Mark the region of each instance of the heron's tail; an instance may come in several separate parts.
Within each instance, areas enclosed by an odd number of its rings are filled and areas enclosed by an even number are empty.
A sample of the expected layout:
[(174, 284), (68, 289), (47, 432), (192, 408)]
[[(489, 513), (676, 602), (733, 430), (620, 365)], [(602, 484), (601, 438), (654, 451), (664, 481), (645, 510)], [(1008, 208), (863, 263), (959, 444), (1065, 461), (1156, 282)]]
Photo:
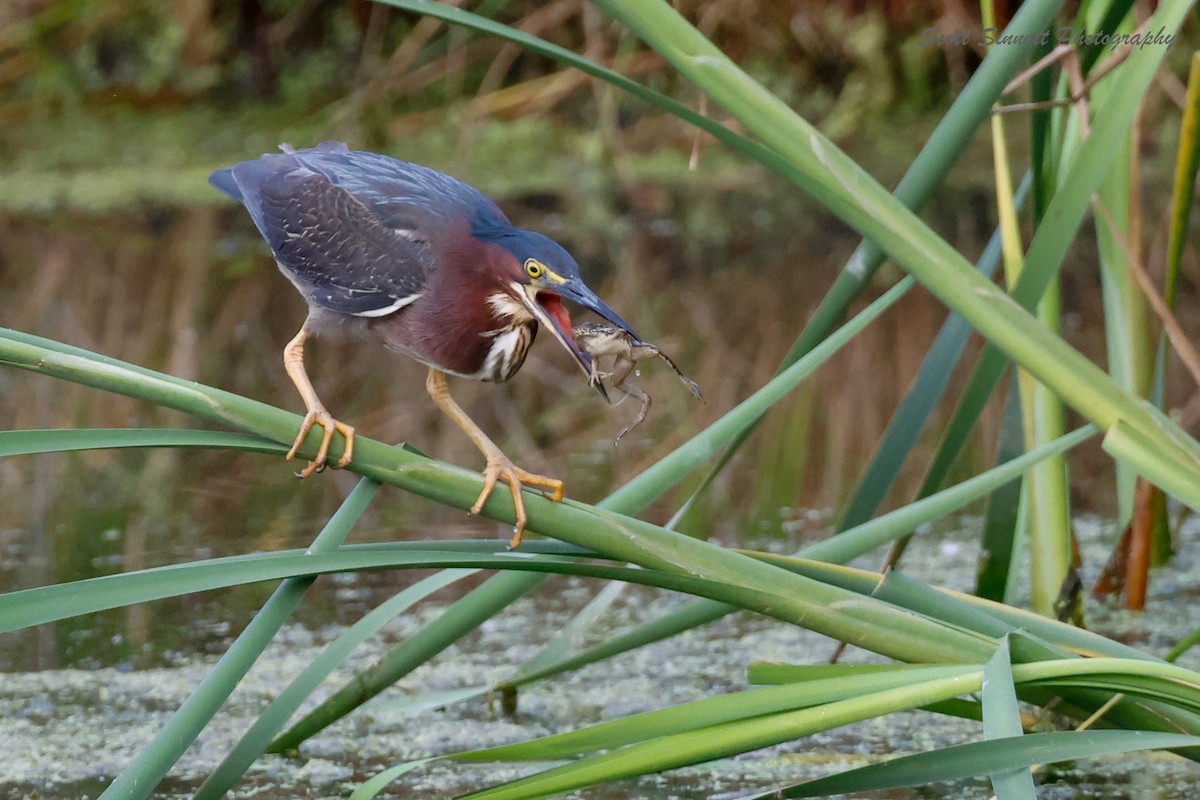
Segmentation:
[(244, 200), (241, 190), (233, 176), (231, 167), (215, 171), (209, 176), (209, 183), (214, 187), (223, 193), (236, 200), (240, 201)]

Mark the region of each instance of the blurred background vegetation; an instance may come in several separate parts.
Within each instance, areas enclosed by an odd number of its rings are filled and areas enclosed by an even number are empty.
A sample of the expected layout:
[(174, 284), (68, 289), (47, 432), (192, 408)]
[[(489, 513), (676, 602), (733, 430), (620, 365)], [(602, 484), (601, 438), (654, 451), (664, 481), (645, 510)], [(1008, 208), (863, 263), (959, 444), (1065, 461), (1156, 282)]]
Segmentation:
[[(614, 448), (612, 439), (637, 409), (604, 406), (554, 348), (539, 345), (514, 383), (496, 387), (457, 382), (455, 395), (525, 468), (564, 475), (569, 495), (592, 502), (663, 455), (766, 381), (858, 240), (848, 228), (775, 176), (738, 160), (684, 124), (579, 73), (510, 45), (363, 0), (110, 2), (99, 0), (14, 0), (0, 10), (0, 323), (288, 407), (301, 407), (279, 358), (306, 313), (245, 215), (206, 184), (210, 171), (290, 143), (300, 148), (330, 138), (440, 168), (491, 193), (518, 224), (547, 232), (574, 252), (592, 285), (702, 386), (708, 405), (698, 406), (666, 370), (649, 366), (640, 381), (656, 400), (649, 419)], [(41, 456), (0, 461), (0, 586), (20, 588), (193, 557), (307, 543), (355, 477), (333, 472), (299, 484), (283, 464), (252, 455), (163, 450)], [(893, 186), (983, 54), (974, 46), (923, 46), (927, 29), (979, 31), (978, 8), (967, 2), (784, 2), (687, 0), (674, 4), (718, 45), (888, 185)], [(848, 347), (791, 399), (781, 404), (693, 514), (723, 520), (716, 535), (727, 542), (818, 534), (854, 484), (946, 313), (920, 289)], [(373, 438), (401, 442), (474, 469), (479, 455), (424, 396), (422, 367), (380, 352), (322, 340), (313, 349), (310, 372), (329, 409)], [(485, 1), (469, 7), (592, 58), (701, 108), (661, 59), (581, 0)], [(189, 421), (136, 401), (11, 370), (0, 371), (0, 428), (187, 425)], [(990, 144), (984, 133), (923, 213), (935, 230), (973, 259), (995, 226)], [(500, 534), (498, 527), (393, 491), (372, 506), (361, 539)], [(1100, 363), (1106, 358), (1094, 236), (1081, 236), (1063, 274), (1065, 337)], [(1142, 115), (1142, 180), (1167, 188), (1174, 150), (1177, 87), (1167, 83)], [(1114, 514), (1111, 468), (1096, 444), (1072, 454), (1076, 510)], [(70, 638), (48, 631), (10, 667), (72, 661)], [(988, 411), (963, 462), (972, 472), (991, 462), (1000, 409)], [(1165, 190), (1145, 193), (1147, 228), (1162, 232)], [(1190, 396), (1183, 372), (1175, 369), (1165, 407), (1183, 406)], [(897, 484), (896, 497), (910, 497), (921, 477), (916, 468)], [(1195, 303), (1195, 276), (1184, 275), (1178, 304)], [(669, 498), (647, 518), (660, 522), (682, 497)], [(163, 616), (195, 616), (199, 596)], [(899, 278), (885, 268), (872, 297)], [(1194, 339), (1200, 319), (1181, 315)]]

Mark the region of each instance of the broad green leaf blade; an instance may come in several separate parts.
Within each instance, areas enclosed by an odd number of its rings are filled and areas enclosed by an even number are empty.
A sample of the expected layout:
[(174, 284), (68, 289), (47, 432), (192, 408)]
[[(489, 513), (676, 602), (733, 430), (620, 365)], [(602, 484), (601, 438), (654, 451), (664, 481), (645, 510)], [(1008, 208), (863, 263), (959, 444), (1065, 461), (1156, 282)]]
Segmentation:
[(377, 664), (361, 672), (291, 726), (268, 745), (268, 752), (285, 752), (296, 748), (305, 740), (344, 717), (418, 667), (422, 665), (524, 595), (546, 576), (505, 573), (494, 578), (454, 603), (433, 623), (425, 626), (388, 651)]
[(1200, 642), (1200, 626), (1192, 631), (1173, 646), (1163, 658), (1170, 663), (1175, 661), (1188, 650)]
[[(914, 211), (923, 206), (965, 149), (1008, 83), (1027, 62), (1020, 48), (998, 47), (991, 49), (896, 187), (895, 198)], [(781, 363), (779, 372), (808, 352), (836, 326), (884, 261), (885, 253), (873, 240), (865, 239), (855, 250)], [(1006, 28), (1006, 32), (1018, 37), (1035, 36), (1050, 25), (1062, 4), (1060, 0), (1038, 0), (1023, 3)], [(753, 430), (749, 428), (735, 439), (684, 506), (685, 510), (728, 463)], [(870, 501), (864, 497), (858, 510), (845, 516), (844, 528), (866, 519), (873, 511), (866, 511)], [(906, 449), (898, 443), (892, 446), (896, 454)], [(882, 480), (881, 474), (871, 479)], [(804, 188), (805, 182), (795, 181)]]
[(1195, 687), (1163, 680), (1155, 676), (1145, 676), (1123, 674), (1116, 676), (1092, 675), (1077, 678), (1053, 678), (1042, 682), (1026, 680), (1025, 685), (1046, 685), (1061, 696), (1066, 688), (1095, 690), (1115, 696), (1122, 695), (1160, 701), (1178, 708), (1200, 713), (1200, 702)]
[(796, 387), (801, 381), (829, 359), (862, 330), (900, 299), (912, 284), (907, 278), (894, 286), (805, 355), (713, 424), (612, 494), (603, 504), (609, 508), (645, 508), (662, 493), (658, 487), (672, 485), (717, 453), (743, 430)]
[(776, 662), (752, 662), (748, 668), (747, 682), (757, 685), (773, 685), (820, 680), (836, 677), (857, 676), (864, 679), (872, 678), (878, 674), (927, 668), (921, 665), (911, 664), (851, 664), (843, 663), (821, 664), (795, 664)]
[(1087, 656), (1106, 656), (1138, 659), (1157, 660), (1152, 656), (1132, 647), (1087, 630), (1039, 615), (1033, 612), (945, 588), (936, 588), (936, 592), (953, 597), (962, 602), (963, 606), (977, 609), (1007, 626), (1007, 630), (1021, 630), (1076, 653)]
[(663, 736), (582, 760), (492, 788), (464, 796), (463, 800), (512, 800), (544, 797), (608, 781), (695, 764), (800, 738), (856, 721), (952, 698), (978, 691), (982, 682), (982, 671), (976, 668), (957, 675), (926, 680), (879, 692), (865, 692), (855, 697), (800, 710), (760, 716), (728, 723), (713, 725), (686, 733)]
[[(1092, 12), (1104, 8), (1102, 17), (1094, 24), (1088, 24), (1087, 29), (1097, 31), (1114, 32), (1118, 30), (1134, 5), (1134, 0), (1112, 0), (1105, 9), (1103, 4), (1087, 4), (1086, 10)], [(1112, 49), (1111, 45), (1102, 44), (1098, 42), (1089, 45), (1085, 44), (1081, 48), (1081, 65), (1085, 75), (1090, 74), (1101, 58), (1107, 55), (1111, 55)]]
[[(1021, 661), (1012, 668), (1012, 680), (1028, 695), (1028, 688), (1043, 686), (1053, 688), (1058, 697), (1066, 697), (1079, 692), (1062, 691), (1071, 688), (1087, 688), (1102, 693), (1099, 704), (1106, 703), (1115, 692), (1155, 700), (1162, 700), (1178, 710), (1194, 710), (1200, 703), (1200, 674), (1149, 658), (1140, 652), (1111, 642), (1114, 651), (1127, 650), (1131, 656), (1082, 658), (1075, 657), (1054, 644), (1023, 631), (1015, 631), (1002, 638), (1013, 641), (1012, 661)], [(800, 679), (840, 674), (829, 670), (828, 666), (800, 667), (789, 664), (762, 664), (754, 674), (777, 680)], [(901, 602), (916, 589), (912, 610), (931, 610), (920, 592), (920, 585), (908, 578), (907, 587), (883, 591), (890, 601)], [(1139, 704), (1120, 703), (1109, 709), (1109, 722), (1139, 708)], [(977, 625), (976, 617), (956, 614), (943, 614), (949, 624)], [(1019, 721), (1010, 717), (1000, 730), (1019, 730)], [(1129, 727), (1140, 727), (1140, 722), (1128, 717)], [(906, 668), (905, 664), (894, 664), (890, 672)], [(1140, 704), (1152, 712), (1151, 705)]]
[[(844, 563), (911, 532), (922, 524), (966, 505), (1018, 476), (1032, 464), (1052, 453), (1065, 451), (1095, 434), (1094, 426), (1086, 426), (1060, 439), (924, 500), (896, 510), (837, 536), (807, 546), (798, 551), (797, 556), (836, 563)], [(718, 619), (737, 610), (736, 607), (709, 600), (695, 600), (677, 610), (585, 650), (502, 682), (501, 687), (516, 686), (588, 664), (658, 641)]]
[(1090, 758), (1155, 749), (1169, 749), (1200, 745), (1200, 737), (1179, 734), (1105, 730), (1096, 731), (1036, 733), (1008, 739), (977, 742), (943, 748), (936, 751), (901, 757), (757, 796), (753, 800), (818, 797), (836, 793), (869, 791), (922, 785), (942, 781), (956, 781), (1004, 770), (1025, 769), (1035, 764)]
[[(1023, 478), (998, 487), (989, 497), (981, 545), (981, 552), (975, 592), (979, 597), (999, 601), (1006, 600), (1013, 564), (1018, 554), (1017, 541), (1021, 526), (1023, 504), (1021, 503)], [(1024, 444), (1018, 384), (1014, 381), (1010, 385), (997, 443), (996, 462), (1002, 464), (1020, 456), (1025, 449)]]
[(1168, 308), (1173, 308), (1174, 304), (1183, 252), (1188, 233), (1188, 223), (1193, 203), (1197, 172), (1200, 165), (1200, 53), (1193, 53), (1188, 75), (1186, 100), (1181, 125), (1179, 146), (1176, 157), (1167, 254), (1167, 272), (1164, 284), (1163, 296)]
[[(313, 577), (285, 579), (191, 695), (134, 760), (102, 793), (101, 798), (148, 798), (170, 769), (202, 732), (298, 605), (313, 582)], [(379, 490), (378, 483), (363, 478), (305, 552), (315, 555), (336, 551)]]
[(535, 655), (520, 666), (517, 671), (504, 680), (502, 689), (513, 688), (522, 681), (523, 676), (536, 673), (549, 666), (560, 662), (579, 649), (587, 633), (596, 623), (604, 618), (616, 600), (621, 597), (627, 584), (612, 583), (600, 589), (581, 611), (577, 613), (543, 645)]
[[(1109, 709), (1107, 718), (1131, 728), (1160, 729), (1200, 733), (1200, 717), (1189, 711), (1200, 698), (1195, 690), (1200, 684), (1200, 675), (1188, 669), (1178, 673), (1175, 668), (1138, 650), (1072, 626), (1000, 604), (945, 590), (936, 590), (893, 570), (880, 581), (878, 573), (778, 556), (760, 556), (819, 580), (879, 599), (948, 624), (999, 638), (1009, 635), (1014, 659), (1023, 663), (1013, 670), (1021, 673), (1016, 682), (1032, 687), (1041, 680), (1054, 681), (1057, 688), (1075, 684), (1062, 678), (1113, 674), (1147, 676), (1174, 684), (1156, 686), (1156, 691), (1172, 698), (1172, 706), (1145, 701), (1120, 703)], [(1074, 711), (1065, 711), (1081, 719), (1110, 700), (1112, 693), (1061, 691), (1054, 689), (1060, 696), (1073, 698)], [(1045, 692), (1022, 691), (1033, 702), (1044, 703), (1050, 698)], [(1083, 652), (1101, 654), (1105, 657), (1076, 658), (1066, 648), (1067, 644)], [(939, 595), (955, 596), (968, 602), (948, 606), (941, 601)], [(1135, 695), (1142, 691), (1138, 679), (1127, 683), (1128, 692)], [(1174, 727), (1160, 728), (1163, 714), (1172, 714)], [(1020, 628), (1030, 628), (1044, 634), (1044, 639)]]
[[(971, 330), (969, 324), (958, 313), (950, 313), (922, 362), (912, 383), (890, 420), (858, 483), (839, 517), (838, 528), (843, 531), (868, 521), (893, 485), (902, 467), (948, 387), (952, 375), (960, 360)], [(990, 279), (998, 266), (1001, 252), (1001, 231), (996, 228), (976, 265), (979, 272)], [(1027, 197), (1032, 178), (1028, 173), (1019, 187), (1014, 201), (1019, 208)]]
[[(1054, 177), (1057, 173), (1057, 160), (1060, 154), (1053, 146), (1053, 137), (1052, 115), (1060, 110), (1043, 107), (1032, 112), (1030, 116), (1030, 143), (1031, 171), (1033, 175), (1033, 199), (1032, 208), (1035, 224), (1039, 224), (1045, 217), (1045, 213), (1054, 193)], [(1045, 103), (1053, 98), (1054, 75), (1051, 70), (1041, 70), (1030, 79), (1030, 98), (1032, 102)], [(1051, 53), (1055, 43), (1048, 41), (1038, 44), (1031, 58), (1033, 62), (1040, 61)]]
[[(1129, 136), (1115, 155), (1115, 164), (1101, 183), (1095, 202), (1103, 209), (1097, 215), (1096, 232), (1103, 303), (1106, 365), (1115, 382), (1141, 397), (1148, 397), (1152, 387), (1155, 359), (1150, 334), (1147, 302), (1133, 274), (1128, 258), (1131, 247), (1138, 247), (1130, 241), (1131, 226), (1140, 227), (1140, 222), (1131, 218), (1132, 205), (1131, 184), (1135, 179), (1131, 162), (1135, 136)], [(1125, 463), (1116, 464), (1118, 513), (1116, 523), (1121, 529), (1130, 522), (1133, 512), (1136, 475)]]
[(283, 455), (288, 448), (276, 442), (254, 435), (202, 430), (180, 429), (49, 429), (38, 430), (0, 431), (0, 457), (44, 453), (113, 448), (192, 447), (238, 450)]
[[(890, 572), (881, 583), (870, 573), (855, 574), (842, 566), (836, 574), (821, 575), (825, 580), (884, 600), (917, 613), (929, 615), (944, 622), (998, 637), (1008, 634), (1012, 647), (1013, 660), (1023, 663), (1018, 669), (1033, 668), (1034, 662), (1055, 661), (1051, 674), (1055, 677), (1112, 670), (1125, 674), (1152, 674), (1188, 685), (1195, 683), (1200, 675), (1170, 672), (1162, 662), (1132, 648), (1078, 628), (1004, 605), (943, 590), (935, 590), (896, 571)], [(1200, 695), (1170, 706), (1142, 701), (1123, 701), (1108, 710), (1107, 719), (1129, 728), (1157, 729), (1200, 733), (1200, 719), (1189, 710), (1193, 700), (1200, 700)], [(1064, 683), (1055, 687), (1055, 693), (1074, 706), (1074, 711), (1066, 710), (1060, 703), (1059, 710), (1081, 719), (1111, 699), (1111, 693), (1069, 691)], [(1047, 694), (1022, 686), (1022, 698), (1042, 705), (1050, 699)], [(1114, 660), (1073, 658), (1068, 646), (1083, 652), (1104, 654)], [(940, 594), (956, 596), (969, 601), (961, 605), (946, 606), (937, 598)], [(1175, 727), (1161, 727), (1163, 713), (1173, 714)], [(1031, 679), (1023, 672), (1018, 682), (1028, 684)], [(1129, 684), (1129, 691), (1136, 694), (1135, 684)], [(1045, 637), (1031, 635), (1030, 630), (1037, 631)], [(817, 577), (810, 565), (806, 572)]]
[(350, 796), (350, 800), (371, 800), (387, 787), (387, 785), (402, 775), (414, 770), (436, 760), (431, 758), (399, 764), (374, 776), (359, 786)]
[[(1025, 56), (1018, 47), (993, 48), (924, 147), (896, 189), (896, 198), (913, 208), (921, 207), (944, 177), (981, 122), (988, 117), (993, 102), (1024, 63)], [(690, 109), (575, 54), (531, 36), (467, 12), (426, 0), (383, 0), (388, 3), (504, 38), (531, 50), (579, 68), (589, 74), (605, 80), (696, 125), (782, 175), (800, 182), (791, 164), (744, 137), (731, 134), (728, 129), (696, 114)], [(781, 365), (780, 372), (808, 352), (833, 329), (883, 260), (883, 252), (868, 241), (863, 243), (848, 262), (835, 285)], [(1006, 30), (1013, 35), (1033, 34), (1047, 27), (1061, 5), (1061, 0), (1040, 0), (1024, 3)], [(702, 489), (723, 466), (760, 419), (761, 415), (735, 437), (727, 453), (702, 484)]]
[(440, 19), (448, 23), (493, 36), (513, 43), (528, 51), (548, 57), (608, 83), (703, 130), (733, 149), (762, 164), (778, 174), (786, 175), (794, 171), (791, 165), (757, 142), (667, 96), (567, 49), (520, 30), (494, 21), (479, 13), (474, 13), (432, 0), (374, 0), (379, 3)]
[[(1011, 296), (1025, 308), (1032, 309), (1054, 279), (1095, 193), (1109, 168), (1116, 160), (1110, 155), (1119, 150), (1131, 127), (1139, 104), (1132, 99), (1143, 96), (1167, 47), (1136, 61), (1133, 57), (1112, 76), (1107, 99), (1095, 111), (1091, 132), (1071, 161), (1066, 175), (1058, 184), (1044, 217), (1052, 223), (1039, 225), (1025, 259), (1026, 266)], [(940, 486), (983, 405), (999, 383), (1009, 360), (997, 350), (993, 341), (983, 352), (951, 427), (943, 441), (922, 491), (926, 493)], [(1169, 29), (1174, 30), (1175, 20), (1180, 19), (1186, 3), (1172, 8), (1160, 21), (1170, 18)], [(1070, 398), (1043, 373), (1040, 378), (1069, 402)], [(1131, 422), (1141, 416), (1127, 408), (1121, 415)], [(1112, 420), (1102, 421), (1092, 416), (1106, 430)], [(1123, 391), (1126, 398), (1134, 399), (1133, 395)]]
[(978, 671), (976, 666), (918, 666), (874, 672), (869, 682), (864, 682), (860, 673), (828, 677), (745, 691), (704, 699), (597, 724), (578, 730), (521, 743), (472, 751), (451, 756), (457, 760), (555, 760), (583, 753), (624, 747), (634, 743), (722, 724), (856, 697), (867, 692), (906, 687), (924, 681), (954, 677)]
[(922, 525), (945, 516), (994, 491), (1046, 459), (1061, 454), (1096, 434), (1095, 426), (1087, 425), (951, 487), (843, 532), (834, 537), (805, 547), (799, 552), (806, 558), (844, 563), (913, 531)]
[[(1024, 734), (1014, 684), (1009, 652), (1008, 636), (1000, 641), (1000, 646), (984, 667), (984, 678), (981, 694), (984, 734), (986, 740), (995, 741), (1011, 737), (1019, 737)], [(1027, 768), (992, 770), (990, 776), (997, 800), (1037, 800), (1032, 776)]]
[[(1034, 467), (1022, 485), (1024, 515), (1022, 519), (1032, 550), (1040, 555), (1033, 560), (1030, 568), (1031, 602), (1036, 611), (1049, 615), (1069, 573), (1072, 538), (1067, 492), (1066, 462), (1062, 457), (1052, 457)], [(1012, 194), (1005, 120), (997, 114), (992, 120), (996, 204), (1004, 242), (1005, 282), (1014, 287), (1025, 267), (1020, 225)], [(1028, 450), (1063, 435), (1065, 428), (1062, 402), (1025, 370), (1018, 370), (1016, 377), (1024, 436), (1024, 449)], [(1056, 283), (1051, 283), (1036, 307), (1037, 318), (1053, 333), (1060, 334), (1060, 292)]]
[[(596, 508), (637, 513), (679, 482), (701, 462), (715, 453), (741, 430), (783, 397), (900, 297), (909, 283), (907, 279), (894, 287), (849, 321), (823, 343), (691, 440), (685, 443), (601, 502)], [(420, 648), (404, 642), (386, 656), (380, 666), (337, 693), (283, 734), (272, 746), (273, 751), (289, 749), (338, 719), (471, 630), (538, 584), (541, 580), (520, 576), (500, 575), (451, 606), (446, 621), (438, 620), (419, 632)], [(519, 682), (511, 679), (497, 686), (501, 690), (515, 686)], [(528, 673), (534, 675), (544, 673), (546, 666)]]
[[(1162, 448), (1190, 461), (1200, 460), (1200, 447), (1192, 440), (1175, 441), (1160, 430), (1161, 415), (1148, 410), (1114, 384), (1101, 370), (1015, 305), (1011, 299), (972, 270), (962, 257), (862, 171), (854, 162), (762, 86), (750, 78), (666, 3), (649, 1), (599, 0), (598, 5), (635, 31), (765, 143), (804, 172), (804, 187), (835, 213), (878, 244), (947, 305), (963, 314), (980, 332), (1103, 430), (1122, 417)], [(1087, 164), (1077, 179), (1065, 181), (1050, 208), (1062, 231), (1036, 235), (1028, 261), (1049, 263), (1038, 278), (1028, 280), (1036, 271), (1027, 268), (1013, 294), (1020, 301), (1036, 300), (1059, 263), (1104, 168), (1098, 166), (1131, 125), (1135, 103), (1128, 100), (1143, 95), (1166, 50), (1147, 48), (1134, 53), (1112, 77), (1113, 97), (1124, 96), (1124, 103), (1108, 102), (1097, 110), (1097, 122), (1074, 164)], [(1177, 31), (1190, 4), (1178, 0), (1161, 4), (1149, 24), (1171, 35)]]
[(316, 554), (298, 551), (251, 554), (161, 567), (0, 594), (0, 633), (79, 615), (142, 602), (239, 585), (289, 578), (305, 578), (328, 573), (388, 569), (466, 568), (471, 569), (508, 569), (577, 575), (634, 582), (704, 595), (710, 590), (726, 597), (730, 586), (705, 579), (654, 570), (592, 563), (553, 555), (539, 555), (532, 552), (510, 553), (503, 542), (475, 542), (491, 551), (457, 548), (438, 548), (443, 542), (413, 542), (404, 547), (372, 545), (347, 546), (333, 553)]
[[(869, 679), (876, 673), (926, 668), (922, 665), (907, 664), (872, 665), (866, 664), (843, 664), (797, 665), (774, 662), (753, 662), (748, 669), (748, 683), (765, 685), (822, 679), (849, 675)], [(919, 706), (921, 710), (982, 722), (982, 712), (979, 704), (974, 701), (956, 698)]]
[[(1066, 460), (1061, 456), (1054, 456), (1035, 466), (1024, 484), (1026, 516), (1024, 522), (1030, 552), (1038, 554), (1030, 563), (1031, 605), (1035, 611), (1047, 615), (1055, 615), (1060, 598), (1069, 603), (1076, 597), (1064, 591), (1073, 568), (1074, 540), (1072, 528)], [(1026, 429), (1026, 449), (1046, 441), (1052, 441), (1066, 431), (1065, 407), (1059, 398), (1045, 386), (1028, 378), (1025, 370), (1018, 374), (1018, 383), (1029, 390), (1028, 414), (1022, 413)], [(1046, 293), (1039, 307), (1039, 318), (1047, 321), (1056, 332), (1061, 292), (1055, 284)]]
[[(1013, 666), (1014, 681), (1024, 689), (1047, 685), (1066, 703), (1058, 705), (1074, 704), (1078, 710), (1070, 713), (1078, 719), (1084, 719), (1083, 709), (1106, 708), (1105, 723), (1133, 730), (1157, 730), (1195, 734), (1200, 732), (1200, 717), (1194, 710), (1200, 702), (1200, 674), (1162, 662), (1141, 657), (1121, 658), (1055, 658), (1056, 647), (1018, 630), (1010, 638), (1014, 661), (1024, 662)], [(1163, 713), (1171, 714), (1179, 727), (1160, 725)], [(1200, 758), (1200, 750), (1194, 749), (1181, 754), (1193, 759)], [(1169, 703), (1158, 702), (1160, 697), (1171, 698)]]
[(434, 592), (477, 572), (472, 569), (444, 569), (403, 590), (374, 609), (344, 631), (287, 686), (259, 715), (254, 723), (195, 793), (195, 800), (213, 800), (224, 796), (257, 758), (263, 754), (273, 738), (292, 715), (330, 673), (339, 666), (354, 649), (396, 616)]
[[(849, 598), (840, 590), (824, 587), (755, 560), (630, 517), (569, 501), (553, 502), (530, 491), (526, 500), (531, 527), (552, 533), (558, 538), (615, 559), (680, 576), (700, 575), (719, 594), (730, 590), (759, 596), (768, 587), (770, 613), (790, 621), (802, 620), (814, 629), (849, 638), (863, 646), (878, 645), (884, 654), (904, 660), (940, 659), (947, 661), (960, 659), (964, 648), (982, 655), (991, 651), (987, 638), (951, 636), (958, 641), (936, 641), (945, 631), (927, 621), (895, 614), (893, 609), (859, 602), (853, 609), (838, 609), (838, 601)], [(0, 362), (142, 397), (152, 393), (154, 401), (204, 416), (238, 419), (238, 423), (254, 431), (257, 424), (285, 424), (294, 416), (240, 397), (189, 382), (184, 386), (171, 379), (144, 380), (144, 370), (129, 369), (40, 346), (36, 337), (0, 329)], [(480, 488), (480, 476), (360, 437), (352, 470), (456, 506), (469, 507)], [(799, 361), (788, 373), (776, 379), (754, 396), (756, 401), (787, 393), (788, 381), (816, 364)], [(512, 520), (512, 500), (494, 495), (482, 511), (492, 518)], [(688, 446), (657, 466), (673, 476), (688, 472)], [(872, 305), (870, 311), (878, 315), (893, 296), (891, 292)], [(720, 433), (731, 433), (737, 423), (728, 423)], [(831, 338), (829, 352), (837, 347)]]
[(1120, 420), (1110, 428), (1103, 441), (1104, 451), (1129, 464), (1140, 474), (1194, 509), (1200, 509), (1200, 470), (1193, 463), (1178, 460), (1160, 450), (1137, 430)]

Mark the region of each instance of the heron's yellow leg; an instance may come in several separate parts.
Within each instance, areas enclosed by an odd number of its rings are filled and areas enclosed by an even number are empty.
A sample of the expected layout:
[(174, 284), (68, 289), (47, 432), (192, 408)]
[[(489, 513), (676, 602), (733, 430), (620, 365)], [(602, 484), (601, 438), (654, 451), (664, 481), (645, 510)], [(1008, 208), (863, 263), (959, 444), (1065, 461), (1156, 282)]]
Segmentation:
[(285, 458), (289, 460), (293, 459), (314, 425), (320, 425), (324, 431), (322, 441), (315, 458), (297, 473), (298, 477), (305, 478), (324, 468), (333, 436), (335, 431), (343, 435), (345, 442), (344, 450), (337, 464), (338, 469), (344, 467), (352, 460), (355, 429), (333, 418), (319, 399), (307, 375), (304, 365), (304, 345), (308, 336), (307, 330), (302, 328), (284, 349), (283, 361), (287, 373), (299, 392), (306, 407), (307, 412), (294, 442)]
[(561, 480), (529, 472), (517, 467), (459, 406), (450, 395), (444, 373), (431, 367), (428, 374), (426, 387), (429, 394), (442, 411), (466, 434), (486, 458), (487, 463), (484, 473), (484, 488), (470, 510), (470, 514), (478, 514), (501, 478), (508, 483), (514, 500), (515, 518), (514, 534), (510, 542), (510, 548), (517, 548), (520, 544), (527, 521), (527, 517), (521, 492), (524, 485), (542, 490), (543, 494), (553, 501), (561, 501), (563, 497), (563, 484)]

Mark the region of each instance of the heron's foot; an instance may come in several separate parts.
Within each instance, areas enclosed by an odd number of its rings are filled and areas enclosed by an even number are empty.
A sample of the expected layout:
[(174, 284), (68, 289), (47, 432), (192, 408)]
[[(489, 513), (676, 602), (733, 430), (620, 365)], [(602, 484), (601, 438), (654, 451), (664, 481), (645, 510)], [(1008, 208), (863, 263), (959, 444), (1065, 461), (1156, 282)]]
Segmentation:
[(327, 463), (329, 448), (335, 432), (340, 433), (345, 441), (343, 453), (333, 468), (344, 468), (352, 460), (355, 432), (354, 428), (333, 418), (324, 407), (317, 406), (308, 411), (301, 425), (295, 441), (286, 456), (286, 460), (292, 460), (306, 439), (311, 429), (316, 425), (322, 426), (324, 432), (321, 444), (314, 459), (303, 468), (295, 473), (299, 478), (306, 478), (324, 469)]
[(560, 480), (526, 471), (518, 467), (504, 455), (499, 453), (489, 457), (487, 466), (484, 472), (484, 487), (469, 513), (474, 515), (479, 513), (500, 479), (508, 483), (514, 500), (515, 522), (514, 533), (509, 545), (510, 549), (516, 549), (520, 545), (527, 521), (527, 517), (522, 496), (522, 488), (526, 486), (540, 490), (544, 496), (555, 502), (562, 501), (564, 494), (563, 484)]

